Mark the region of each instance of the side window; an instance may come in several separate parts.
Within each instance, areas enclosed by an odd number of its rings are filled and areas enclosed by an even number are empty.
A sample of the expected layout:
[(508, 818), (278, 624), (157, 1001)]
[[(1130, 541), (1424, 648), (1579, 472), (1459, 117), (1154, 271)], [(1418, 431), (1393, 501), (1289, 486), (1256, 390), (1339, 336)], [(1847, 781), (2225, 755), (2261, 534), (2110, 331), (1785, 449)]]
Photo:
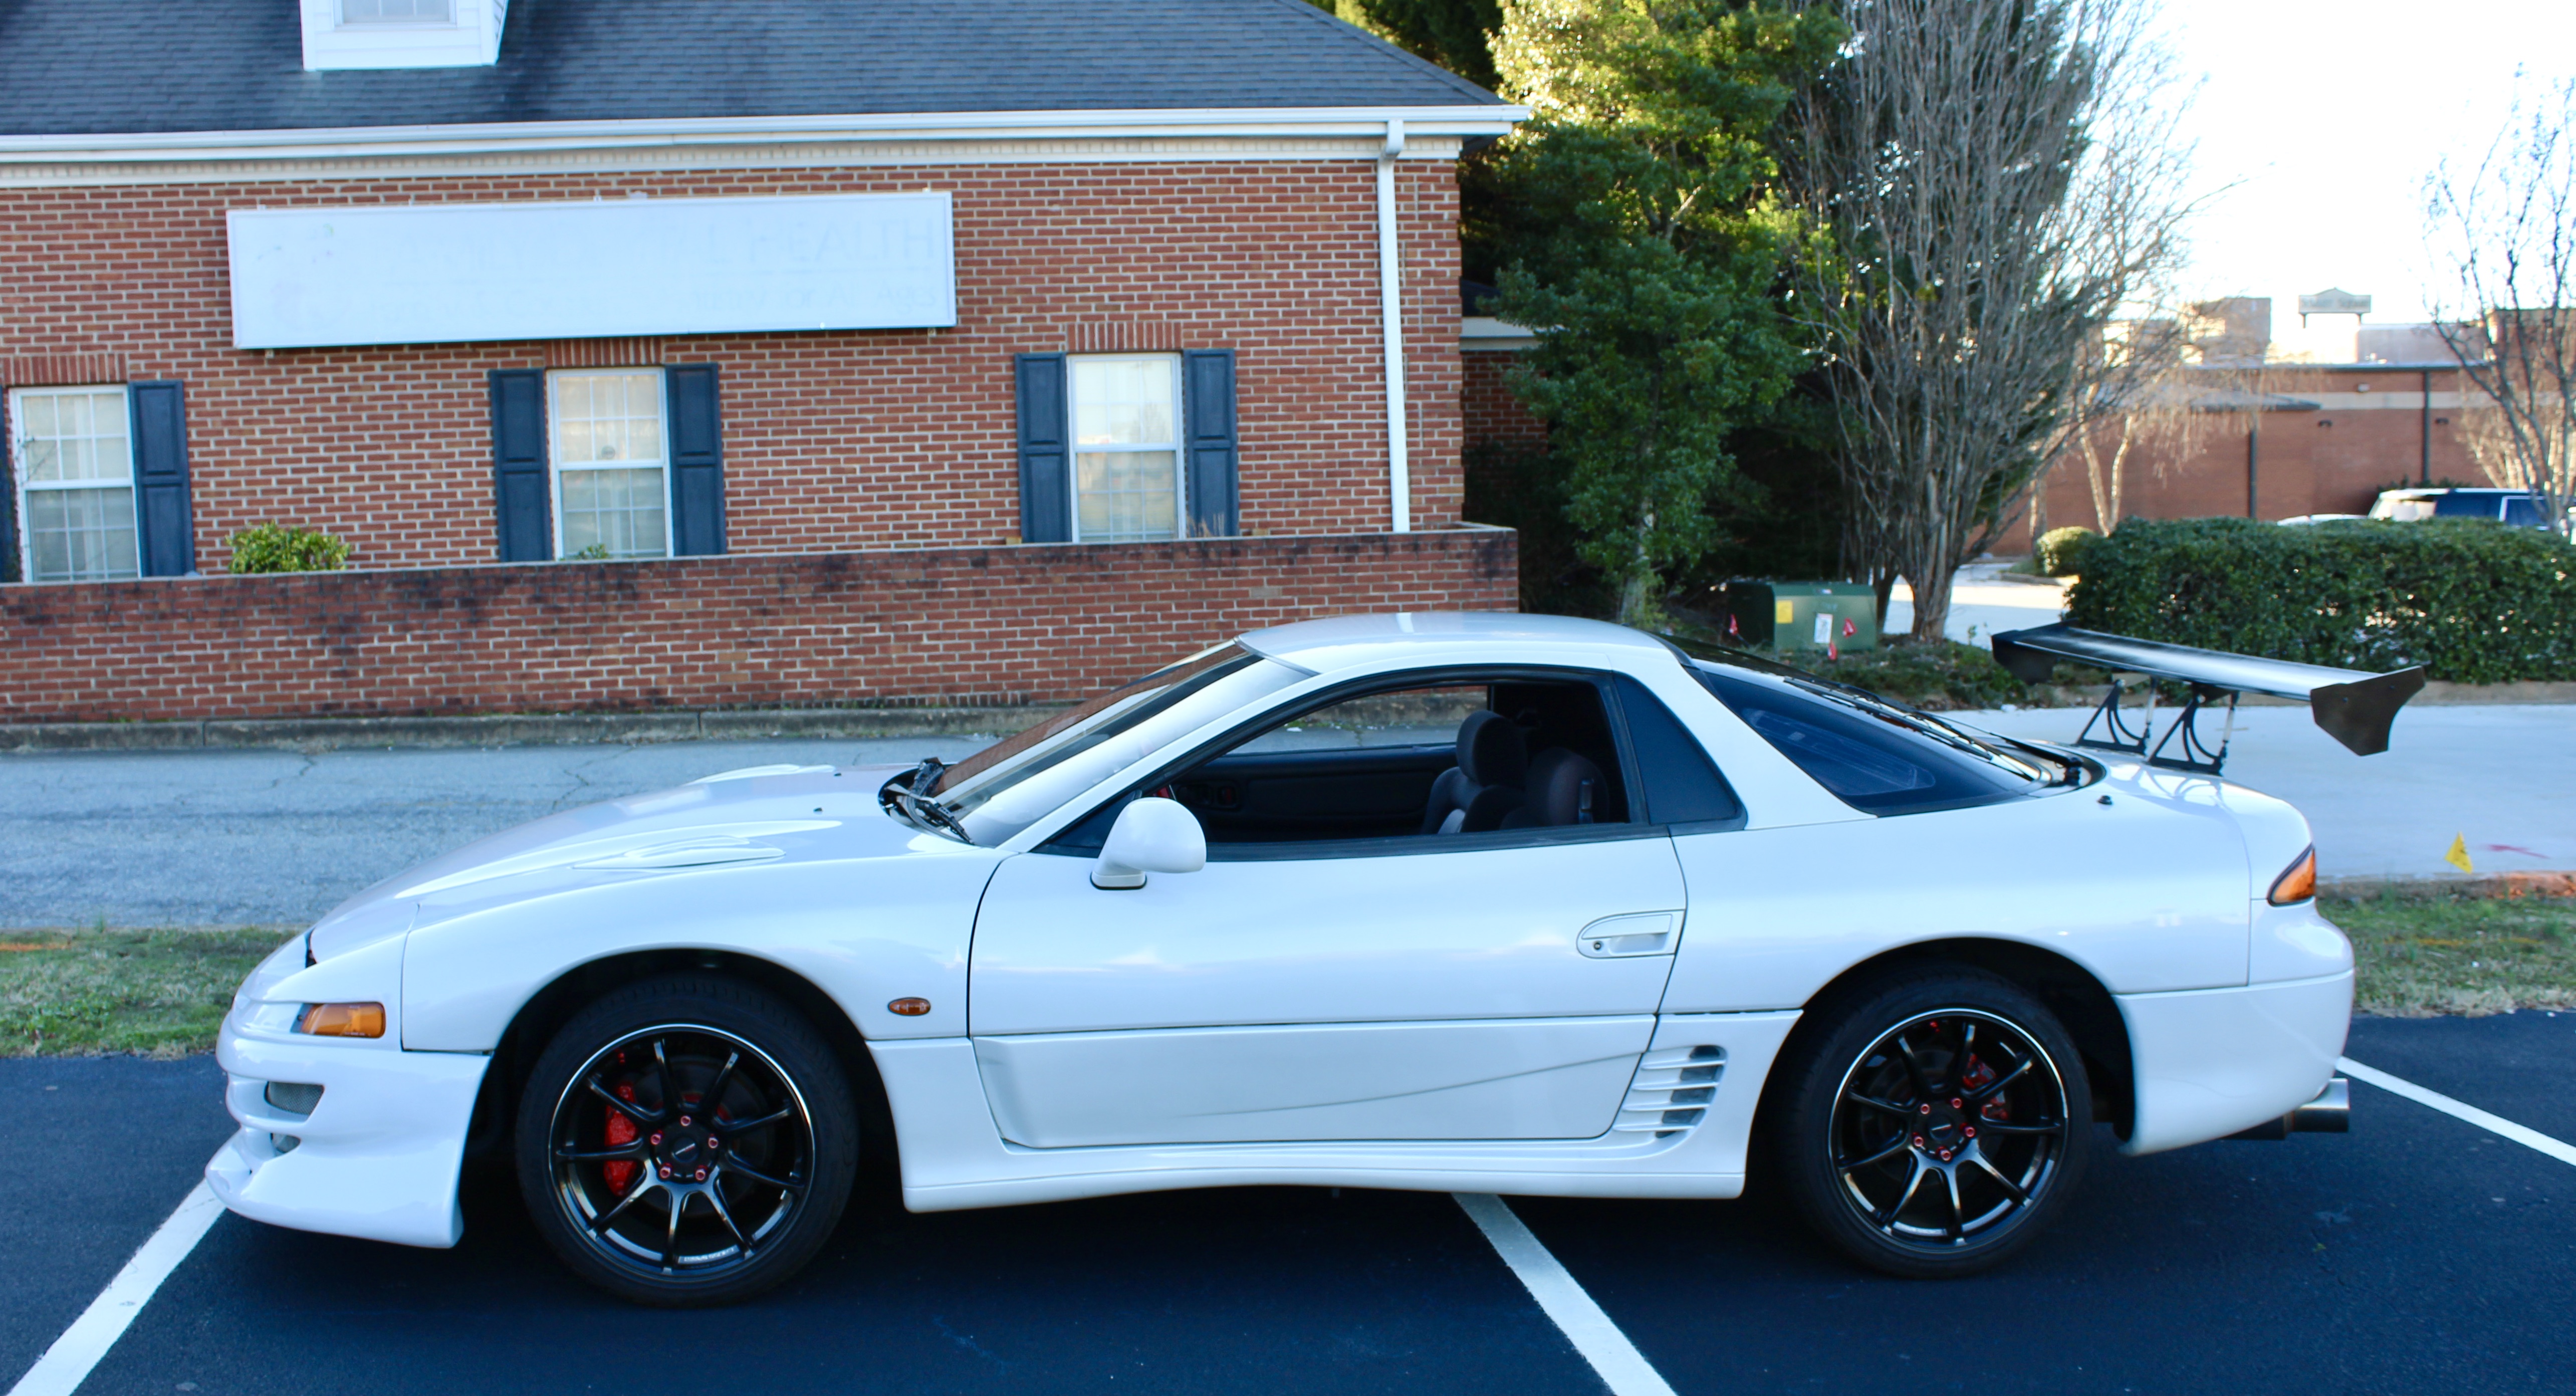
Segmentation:
[[(1357, 841), (1377, 852), (1427, 851), (1444, 841), (1488, 836), (1525, 838), (1590, 826), (1632, 824), (1628, 769), (1617, 741), (1601, 683), (1588, 677), (1466, 676), (1435, 683), (1346, 694), (1283, 715), (1135, 792), (1176, 799), (1200, 820), (1214, 858), (1280, 856), (1292, 847)], [(1124, 800), (1108, 805), (1049, 844), (1050, 852), (1095, 852)]]

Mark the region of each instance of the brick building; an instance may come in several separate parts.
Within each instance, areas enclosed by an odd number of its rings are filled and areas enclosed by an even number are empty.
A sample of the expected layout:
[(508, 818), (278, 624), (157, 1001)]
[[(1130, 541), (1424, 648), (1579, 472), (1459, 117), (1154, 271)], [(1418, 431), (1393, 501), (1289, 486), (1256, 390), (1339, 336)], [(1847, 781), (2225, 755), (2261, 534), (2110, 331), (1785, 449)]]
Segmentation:
[[(2483, 400), (2444, 337), (2431, 325), (2367, 326), (2356, 332), (2354, 363), (2320, 363), (2271, 359), (2269, 298), (2239, 297), (2195, 306), (2198, 324), (2185, 330), (2194, 362), (2182, 365), (2170, 393), (2193, 407), (2186, 427), (2141, 437), (2125, 465), (2119, 515), (2159, 519), (2228, 516), (2275, 520), (2308, 514), (2364, 514), (2382, 488), (2411, 483), (2489, 483), (2471, 456), (2464, 415)], [(1995, 550), (2007, 554), (2027, 552), (2030, 526), (2105, 528), (2083, 458), (2071, 452), (2053, 465), (2031, 507)]]
[[(1296, 0), (877, 0), (868, 4), (733, 0), (27, 0), (0, 10), (0, 373), (8, 444), (0, 544), (0, 720), (1059, 697), (1245, 627), (1356, 608), (1511, 606), (1512, 536), (1460, 520), (1461, 368), (1454, 160), (1521, 112)], [(236, 532), (269, 521), (326, 529), (353, 545), (355, 573), (222, 577)]]

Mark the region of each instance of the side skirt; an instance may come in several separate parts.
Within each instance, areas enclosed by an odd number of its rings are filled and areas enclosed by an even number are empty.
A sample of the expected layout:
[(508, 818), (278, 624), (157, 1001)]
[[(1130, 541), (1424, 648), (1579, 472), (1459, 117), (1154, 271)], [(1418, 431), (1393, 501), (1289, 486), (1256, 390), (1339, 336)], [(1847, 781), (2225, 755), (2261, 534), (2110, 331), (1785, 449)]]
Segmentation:
[[(1799, 1014), (1784, 1012), (1664, 1015), (1647, 1056), (1649, 1066), (1678, 1049), (1703, 1044), (1723, 1047), (1725, 1067), (1703, 1108), (1672, 1129), (1622, 1127), (1585, 1140), (1172, 1144), (1034, 1149), (1008, 1143), (995, 1123), (970, 1039), (962, 1037), (871, 1042), (899, 1136), (905, 1203), (913, 1211), (949, 1210), (1182, 1188), (1276, 1184), (1643, 1198), (1727, 1198), (1740, 1194), (1754, 1112), (1770, 1067)], [(1633, 1127), (1634, 1110), (1619, 1115)]]

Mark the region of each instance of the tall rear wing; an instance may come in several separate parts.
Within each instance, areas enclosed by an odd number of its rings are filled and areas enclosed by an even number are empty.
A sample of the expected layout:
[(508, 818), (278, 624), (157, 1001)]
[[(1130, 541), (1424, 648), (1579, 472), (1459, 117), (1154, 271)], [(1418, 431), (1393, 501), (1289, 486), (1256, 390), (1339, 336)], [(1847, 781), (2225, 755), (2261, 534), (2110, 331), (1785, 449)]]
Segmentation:
[[(2056, 624), (1993, 635), (1994, 658), (2023, 682), (2046, 682), (2060, 660), (2112, 670), (2115, 676), (2108, 695), (2075, 744), (2137, 755), (2154, 765), (2216, 775), (2223, 767), (2227, 738), (2212, 752), (2197, 733), (2193, 720), (2204, 706), (2225, 698), (2231, 717), (2238, 694), (2252, 692), (2308, 702), (2315, 723), (2359, 756), (2386, 751), (2395, 713), (2426, 684), (2422, 666), (2382, 673), (2309, 665), (2119, 636)], [(2192, 695), (2161, 741), (2149, 750), (2154, 696), (2150, 685), (2145, 719), (2134, 732), (2121, 720), (2121, 673), (2191, 684)], [(2179, 733), (2182, 740), (2176, 756), (2164, 752)], [(2092, 736), (2097, 723), (2107, 729), (2103, 739)]]

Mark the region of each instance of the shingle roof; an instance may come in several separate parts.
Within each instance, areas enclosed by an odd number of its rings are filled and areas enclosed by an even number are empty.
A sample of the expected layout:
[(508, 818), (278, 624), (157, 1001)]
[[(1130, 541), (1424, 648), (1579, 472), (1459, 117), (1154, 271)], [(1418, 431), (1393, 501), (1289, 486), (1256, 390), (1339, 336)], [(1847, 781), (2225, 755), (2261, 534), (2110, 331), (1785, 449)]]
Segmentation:
[(480, 68), (304, 71), (297, 0), (0, 0), (0, 135), (53, 135), (926, 112), (1490, 105), (1500, 99), (1296, 0), (512, 0), (498, 64)]

